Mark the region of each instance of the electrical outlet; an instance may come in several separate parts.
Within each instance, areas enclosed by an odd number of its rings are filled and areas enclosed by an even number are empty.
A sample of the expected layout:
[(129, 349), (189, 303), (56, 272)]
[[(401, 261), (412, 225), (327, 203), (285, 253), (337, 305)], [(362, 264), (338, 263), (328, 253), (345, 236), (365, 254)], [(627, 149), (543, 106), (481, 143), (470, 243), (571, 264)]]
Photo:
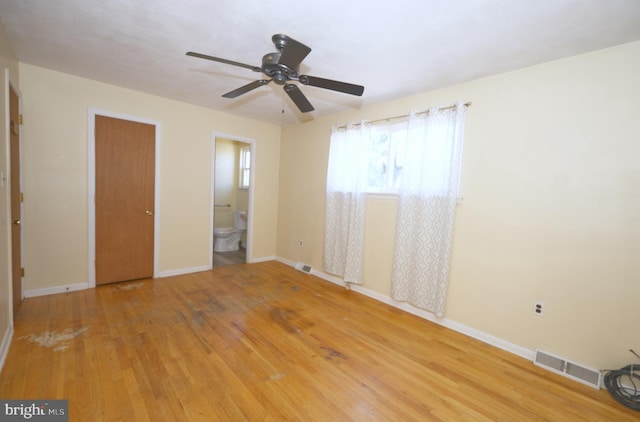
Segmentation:
[(303, 241), (301, 238), (299, 241), (299, 246), (302, 247), (303, 247)]
[(544, 303), (540, 301), (534, 301), (534, 306), (533, 311), (535, 315), (539, 316), (543, 316), (544, 310)]

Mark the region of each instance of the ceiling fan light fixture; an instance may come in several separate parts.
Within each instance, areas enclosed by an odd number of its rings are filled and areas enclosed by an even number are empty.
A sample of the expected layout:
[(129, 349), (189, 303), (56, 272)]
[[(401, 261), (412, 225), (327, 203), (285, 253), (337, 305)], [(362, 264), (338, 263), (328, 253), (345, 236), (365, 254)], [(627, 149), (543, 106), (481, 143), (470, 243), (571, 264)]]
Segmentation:
[(284, 85), (289, 79), (289, 77), (282, 71), (276, 71), (271, 75), (274, 82), (279, 85)]

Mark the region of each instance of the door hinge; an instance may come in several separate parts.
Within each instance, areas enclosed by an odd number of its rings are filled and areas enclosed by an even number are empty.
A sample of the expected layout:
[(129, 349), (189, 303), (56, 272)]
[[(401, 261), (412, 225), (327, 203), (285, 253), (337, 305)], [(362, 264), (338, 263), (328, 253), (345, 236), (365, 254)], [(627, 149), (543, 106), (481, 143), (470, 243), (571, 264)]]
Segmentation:
[(23, 268), (21, 268), (21, 277), (23, 277), (24, 279), (25, 273), (25, 269)]
[(20, 192), (20, 196), (19, 198), (21, 203), (24, 202), (24, 196), (23, 192)]
[(21, 114), (19, 114), (18, 121), (21, 126), (23, 123), (23, 115)]

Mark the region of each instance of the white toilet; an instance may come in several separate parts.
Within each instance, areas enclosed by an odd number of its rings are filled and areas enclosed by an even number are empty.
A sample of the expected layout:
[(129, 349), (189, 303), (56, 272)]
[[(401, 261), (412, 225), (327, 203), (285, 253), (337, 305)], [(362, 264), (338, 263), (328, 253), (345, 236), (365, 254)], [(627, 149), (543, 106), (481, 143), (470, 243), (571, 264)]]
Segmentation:
[(247, 229), (247, 219), (248, 211), (234, 211), (234, 227), (224, 228), (214, 228), (214, 252), (226, 252), (239, 250), (241, 234)]

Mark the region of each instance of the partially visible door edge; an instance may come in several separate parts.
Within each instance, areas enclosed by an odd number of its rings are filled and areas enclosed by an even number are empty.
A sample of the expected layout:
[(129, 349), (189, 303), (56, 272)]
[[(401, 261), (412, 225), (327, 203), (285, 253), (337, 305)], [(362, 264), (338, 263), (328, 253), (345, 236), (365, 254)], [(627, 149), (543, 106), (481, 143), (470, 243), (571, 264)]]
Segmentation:
[[(10, 129), (10, 119), (9, 115), (10, 111), (10, 88), (14, 91), (18, 98), (18, 112), (21, 117), (22, 113), (22, 95), (20, 89), (12, 82), (9, 69), (5, 69), (5, 88), (7, 95), (6, 99), (7, 111), (7, 134)], [(20, 171), (19, 175), (21, 190), (23, 185), (22, 166), (22, 146), (23, 142), (22, 135), (22, 128), (18, 130), (19, 142), (19, 149)], [(21, 227), (20, 234), (20, 245), (21, 261), (24, 262), (24, 231)], [(11, 268), (7, 275), (11, 281), (11, 285), (13, 289), (13, 280), (12, 255), (10, 251), (8, 255), (9, 268)], [(21, 277), (20, 285), (21, 289), (20, 296), (24, 300), (24, 277)], [(10, 310), (12, 321), (14, 312), (13, 305), (13, 291), (11, 291)], [(8, 206), (9, 220), (11, 215), (10, 206), (11, 208), (11, 198), (9, 194), (8, 199)], [(7, 168), (4, 177), (10, 177), (10, 168)], [(20, 214), (23, 215), (23, 204), (21, 201), (20, 206)], [(8, 244), (8, 250), (11, 251), (12, 247)], [(8, 137), (6, 142), (11, 143)], [(10, 155), (7, 159), (11, 161)], [(11, 227), (7, 228), (10, 232)], [(11, 193), (9, 188), (7, 192)]]

